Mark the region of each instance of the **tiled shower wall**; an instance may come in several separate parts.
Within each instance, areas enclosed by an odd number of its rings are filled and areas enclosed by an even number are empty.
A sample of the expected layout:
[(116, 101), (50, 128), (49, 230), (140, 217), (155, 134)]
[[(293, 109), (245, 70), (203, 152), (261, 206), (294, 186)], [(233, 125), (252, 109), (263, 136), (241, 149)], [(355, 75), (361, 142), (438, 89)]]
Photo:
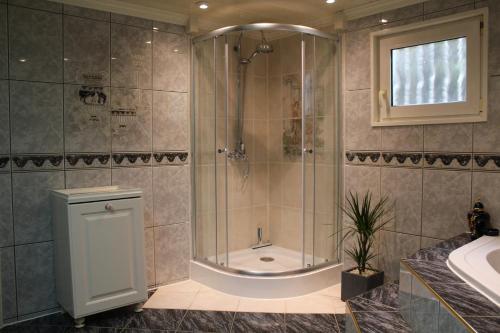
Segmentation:
[(0, 0), (0, 185), (3, 191), (0, 201), (0, 249), (1, 253), (3, 312), (6, 320), (17, 320), (56, 308), (49, 189), (113, 185), (137, 186), (144, 190), (145, 212), (145, 231), (148, 285), (153, 286), (187, 278), (190, 247), (189, 199), (189, 121), (188, 92), (189, 70), (189, 43), (183, 27), (42, 1)]
[[(377, 197), (387, 195), (395, 201), (394, 222), (380, 233), (378, 241), (378, 267), (385, 270), (388, 279), (397, 279), (399, 272), (399, 258), (468, 230), (466, 216), (474, 199), (481, 198), (491, 216), (494, 227), (500, 228), (500, 100), (500, 1), (455, 0), (437, 1), (433, 0), (396, 10), (348, 22), (344, 36), (344, 62), (345, 168), (345, 191), (370, 191)], [(482, 7), (489, 7), (489, 79), (488, 122), (482, 123), (372, 128), (370, 124), (370, 32)], [(382, 18), (388, 20), (387, 24), (379, 23)]]

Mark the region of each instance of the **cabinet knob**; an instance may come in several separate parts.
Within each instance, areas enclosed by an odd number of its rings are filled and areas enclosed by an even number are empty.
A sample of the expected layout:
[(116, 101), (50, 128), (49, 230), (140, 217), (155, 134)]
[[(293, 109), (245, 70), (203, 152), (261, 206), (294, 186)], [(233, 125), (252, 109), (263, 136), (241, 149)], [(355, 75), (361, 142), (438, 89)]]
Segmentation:
[(113, 210), (113, 206), (109, 203), (106, 203), (105, 205), (105, 209), (108, 211), (112, 211)]

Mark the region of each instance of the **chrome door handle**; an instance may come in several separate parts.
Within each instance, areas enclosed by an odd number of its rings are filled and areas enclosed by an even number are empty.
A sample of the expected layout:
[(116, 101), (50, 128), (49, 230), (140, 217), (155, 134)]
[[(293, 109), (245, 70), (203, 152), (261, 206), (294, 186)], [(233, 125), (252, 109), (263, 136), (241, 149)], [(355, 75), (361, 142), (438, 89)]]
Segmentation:
[(110, 203), (106, 203), (105, 205), (105, 209), (108, 211), (113, 211), (113, 207)]

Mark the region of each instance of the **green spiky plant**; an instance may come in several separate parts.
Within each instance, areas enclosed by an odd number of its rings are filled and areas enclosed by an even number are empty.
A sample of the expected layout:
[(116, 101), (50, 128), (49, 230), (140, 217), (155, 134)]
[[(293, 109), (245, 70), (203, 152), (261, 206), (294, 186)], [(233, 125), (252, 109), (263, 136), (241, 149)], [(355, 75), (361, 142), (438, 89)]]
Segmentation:
[(372, 199), (372, 195), (369, 191), (360, 199), (357, 192), (354, 194), (350, 192), (346, 199), (346, 204), (341, 209), (346, 216), (353, 222), (347, 226), (347, 231), (342, 238), (345, 239), (351, 236), (355, 236), (355, 243), (353, 247), (344, 251), (355, 261), (359, 275), (365, 275), (367, 270), (374, 270), (370, 264), (370, 260), (376, 257), (373, 249), (376, 233), (380, 230), (392, 220), (392, 216), (389, 216), (389, 200), (386, 196), (381, 198), (376, 202)]

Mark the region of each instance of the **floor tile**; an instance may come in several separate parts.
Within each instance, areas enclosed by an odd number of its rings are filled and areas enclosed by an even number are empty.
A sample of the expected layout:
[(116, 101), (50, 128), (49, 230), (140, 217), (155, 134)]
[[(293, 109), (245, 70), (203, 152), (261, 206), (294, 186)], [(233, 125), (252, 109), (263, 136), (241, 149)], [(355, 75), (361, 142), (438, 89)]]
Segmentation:
[(194, 299), (190, 307), (191, 310), (202, 310), (225, 311), (236, 311), (238, 307), (239, 297), (227, 294), (222, 293), (214, 290), (205, 290), (199, 292)]
[(337, 323), (334, 314), (285, 314), (286, 333), (291, 333), (298, 332), (296, 333), (308, 332), (312, 333), (337, 332)]
[(243, 332), (247, 333), (254, 332), (285, 332), (285, 327), (284, 314), (258, 313), (249, 313), (239, 312), (235, 314), (232, 332), (236, 333)]
[(338, 298), (340, 299), (341, 291), (341, 284), (337, 284), (330, 287), (320, 290), (315, 293), (316, 294), (333, 297)]
[(188, 309), (197, 295), (196, 291), (187, 292), (169, 291), (164, 291), (160, 289), (145, 303), (144, 308), (163, 309)]
[(186, 314), (186, 310), (180, 310), (172, 309), (168, 310), (164, 309), (145, 309), (140, 313), (134, 313), (129, 316), (129, 320), (124, 328), (131, 329), (158, 330), (169, 330), (173, 331), (177, 328)]
[(252, 312), (273, 313), (284, 313), (286, 308), (284, 299), (264, 299), (246, 298), (242, 297), (240, 299), (237, 311), (240, 312)]
[(335, 314), (336, 321), (338, 326), (338, 331), (342, 333), (345, 332), (345, 314)]
[(313, 294), (300, 297), (292, 298), (286, 300), (286, 313), (335, 313), (336, 310), (341, 311), (342, 306), (342, 302), (332, 297), (321, 295), (317, 295)]
[(165, 292), (198, 292), (205, 286), (193, 280), (185, 280), (187, 281), (183, 281), (163, 286), (156, 291), (160, 294), (161, 294)]
[(201, 332), (230, 332), (231, 327), (234, 317), (234, 313), (232, 312), (199, 311), (188, 311), (177, 329), (178, 331)]

